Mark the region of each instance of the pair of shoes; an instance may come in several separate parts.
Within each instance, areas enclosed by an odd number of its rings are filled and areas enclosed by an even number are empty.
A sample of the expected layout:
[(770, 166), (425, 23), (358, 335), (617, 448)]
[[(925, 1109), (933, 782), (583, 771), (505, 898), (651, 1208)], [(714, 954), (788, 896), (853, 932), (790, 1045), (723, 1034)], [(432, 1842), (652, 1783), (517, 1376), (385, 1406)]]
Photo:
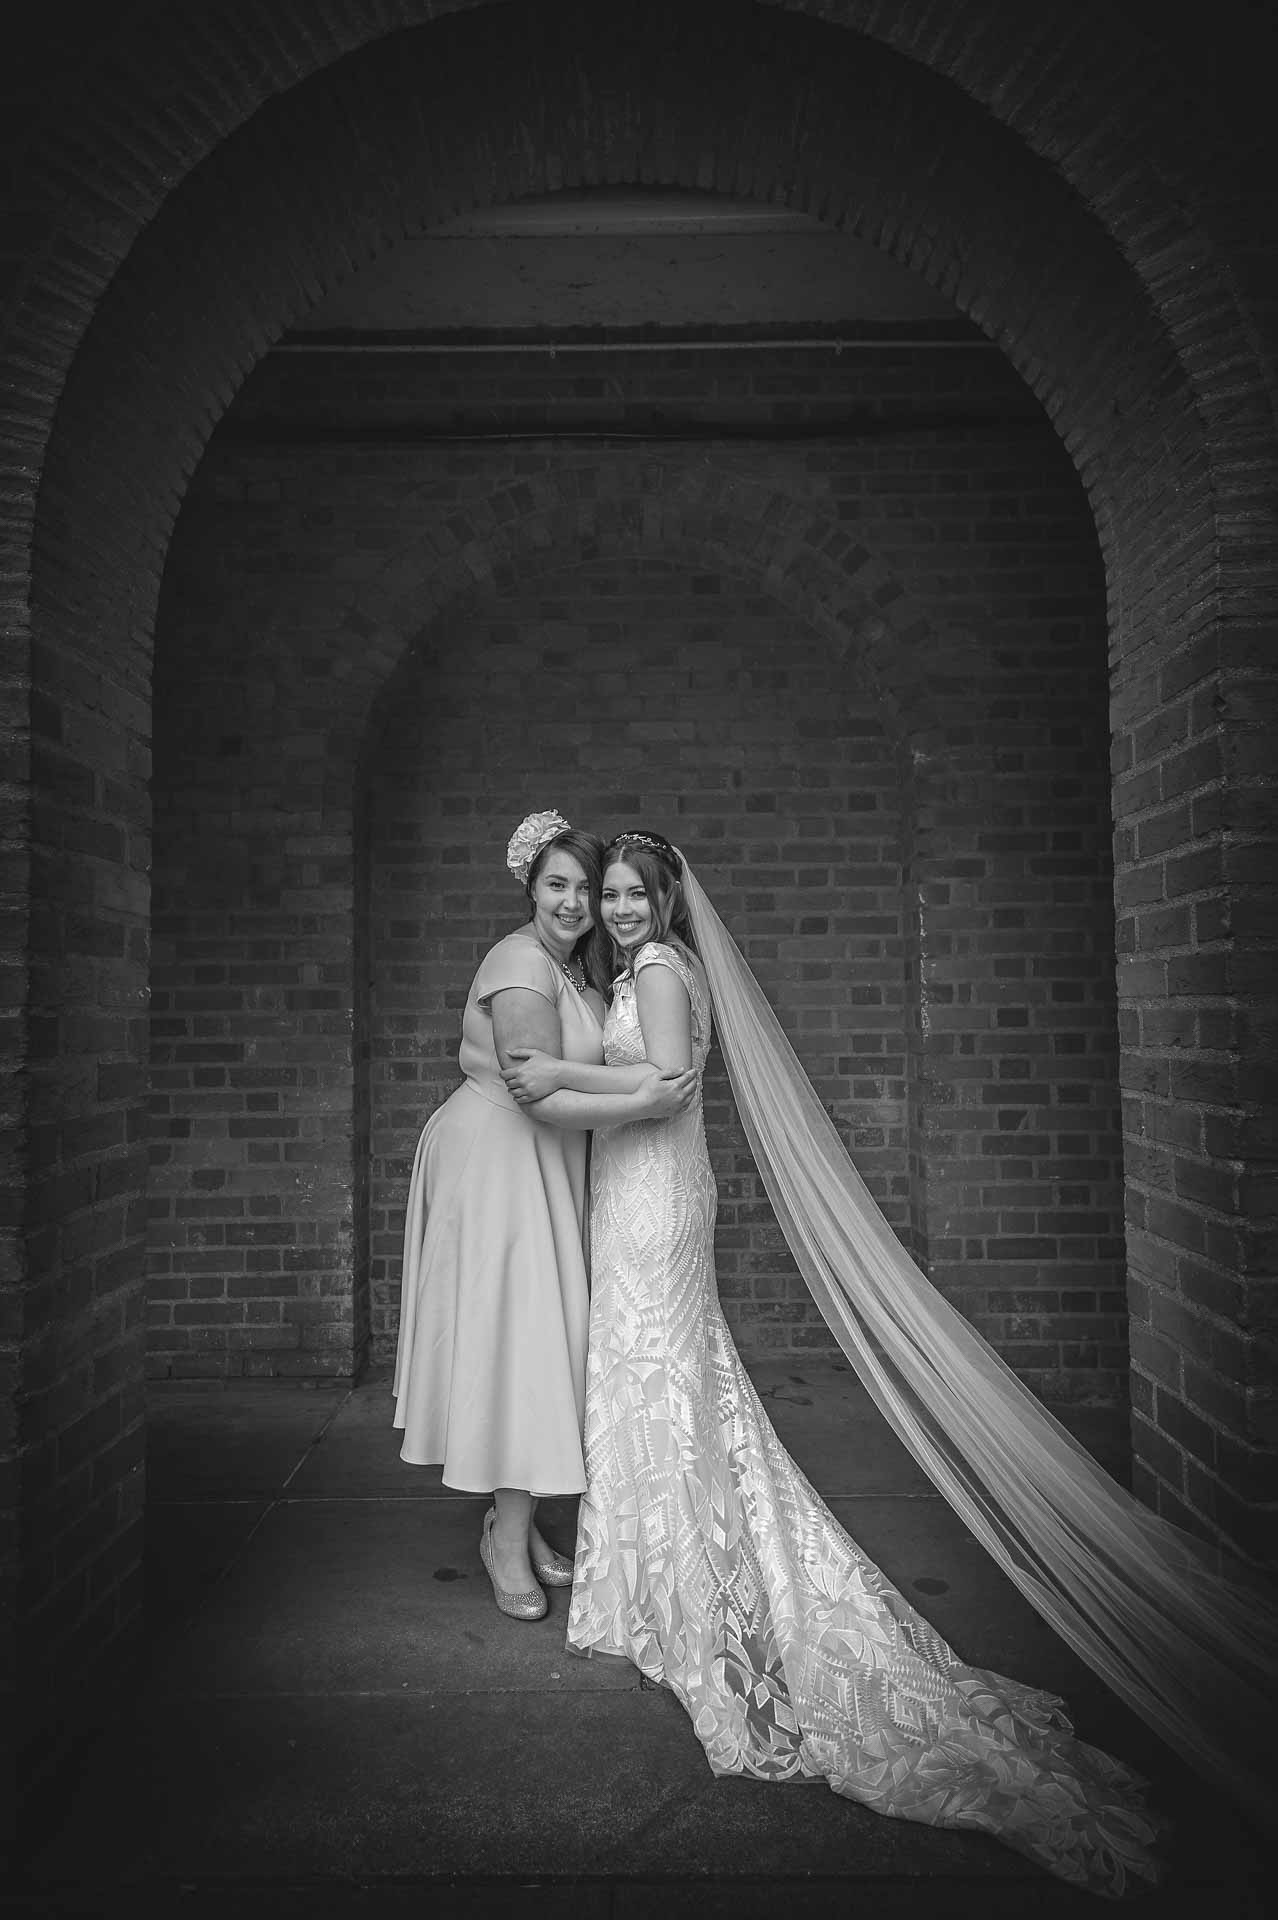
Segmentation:
[(572, 1585), (574, 1574), (574, 1562), (547, 1546), (545, 1557), (539, 1560), (534, 1557), (531, 1562), (535, 1576), (543, 1585), (555, 1588), (566, 1588)]
[(501, 1612), (511, 1618), (523, 1620), (539, 1620), (547, 1614), (548, 1606), (546, 1596), (539, 1586), (528, 1592), (518, 1593), (507, 1592), (499, 1586), (493, 1570), (491, 1540), (490, 1536), (495, 1519), (495, 1508), (490, 1508), (485, 1516), (479, 1549), (480, 1557), (491, 1583), (495, 1602)]

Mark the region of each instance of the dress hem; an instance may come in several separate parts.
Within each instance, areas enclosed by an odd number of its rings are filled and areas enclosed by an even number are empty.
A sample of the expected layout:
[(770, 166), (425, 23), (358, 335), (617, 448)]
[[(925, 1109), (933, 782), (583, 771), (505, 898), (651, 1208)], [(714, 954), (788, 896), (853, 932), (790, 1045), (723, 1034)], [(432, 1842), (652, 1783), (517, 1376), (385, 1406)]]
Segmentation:
[[(490, 1480), (482, 1484), (463, 1483), (458, 1480), (445, 1478), (441, 1475), (441, 1483), (453, 1491), (478, 1495), (490, 1495), (497, 1486), (517, 1487), (518, 1483), (510, 1479)], [(560, 1486), (554, 1489), (522, 1488), (535, 1499), (577, 1498), (586, 1491), (584, 1478), (579, 1486)], [(416, 1467), (444, 1467), (447, 1463), (438, 1457), (420, 1458), (401, 1450), (399, 1457), (403, 1463)]]

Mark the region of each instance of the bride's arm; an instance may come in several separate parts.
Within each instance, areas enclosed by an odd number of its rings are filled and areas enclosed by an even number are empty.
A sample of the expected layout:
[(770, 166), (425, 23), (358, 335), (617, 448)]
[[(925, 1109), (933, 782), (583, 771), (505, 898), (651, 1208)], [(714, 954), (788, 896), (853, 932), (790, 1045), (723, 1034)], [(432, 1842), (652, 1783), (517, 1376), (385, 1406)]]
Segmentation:
[(565, 1060), (530, 1048), (513, 1047), (510, 1051), (511, 1066), (503, 1068), (503, 1079), (520, 1104), (541, 1099), (554, 1092), (570, 1091), (586, 1094), (628, 1093), (638, 1090), (651, 1074), (655, 1063), (648, 1061), (610, 1065)]
[(636, 981), (637, 1005), (646, 1059), (665, 1073), (686, 1071), (692, 1064), (691, 1000), (688, 991), (679, 975), (667, 964), (648, 964), (638, 969)]
[[(695, 1094), (699, 1076), (692, 1066), (691, 1001), (683, 983), (670, 967), (653, 964), (641, 969), (635, 985), (649, 1079), (634, 1095), (598, 1095), (559, 1091), (535, 1103), (528, 1109), (535, 1118), (566, 1127), (589, 1126), (597, 1129), (639, 1118), (665, 1118), (689, 1105)], [(648, 1102), (648, 1111), (638, 1112), (628, 1102)], [(596, 1068), (595, 1073), (616, 1071)]]
[[(570, 1130), (587, 1130), (655, 1118), (668, 1118), (686, 1107), (695, 1094), (696, 1076), (689, 1073), (668, 1079), (655, 1064), (619, 1071), (623, 1086), (609, 1093), (556, 1092), (527, 1108), (533, 1118)], [(557, 1013), (552, 1005), (531, 989), (515, 987), (495, 992), (491, 1001), (494, 1044), (500, 1066), (504, 1071), (513, 1065), (512, 1048), (556, 1057), (561, 1040)]]
[(533, 1048), (516, 1046), (501, 1061), (506, 1085), (521, 1105), (532, 1104), (556, 1093), (570, 1091), (585, 1095), (610, 1094), (638, 1091), (655, 1068), (667, 1077), (685, 1074), (692, 1067), (691, 1008), (688, 992), (681, 979), (669, 967), (652, 964), (640, 969), (636, 983), (638, 1012), (645, 1045), (645, 1060), (624, 1065), (608, 1065), (569, 1061)]
[(628, 1093), (599, 1094), (559, 1091), (532, 1102), (520, 1101), (521, 1108), (533, 1119), (571, 1130), (598, 1130), (641, 1120), (670, 1118), (688, 1106), (696, 1094), (698, 1075), (693, 1071), (667, 1076), (654, 1066), (648, 1066), (641, 1086)]

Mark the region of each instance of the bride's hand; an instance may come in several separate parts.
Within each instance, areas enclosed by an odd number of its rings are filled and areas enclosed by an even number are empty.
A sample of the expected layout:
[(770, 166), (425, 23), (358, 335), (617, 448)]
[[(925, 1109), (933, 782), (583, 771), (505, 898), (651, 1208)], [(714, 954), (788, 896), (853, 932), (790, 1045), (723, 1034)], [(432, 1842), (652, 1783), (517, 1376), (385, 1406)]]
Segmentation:
[(520, 1063), (503, 1069), (502, 1077), (508, 1089), (518, 1104), (523, 1105), (533, 1103), (559, 1090), (558, 1073), (562, 1063), (558, 1058), (535, 1049), (518, 1047), (510, 1050), (508, 1057), (511, 1061)]
[(655, 1074), (644, 1088), (648, 1101), (648, 1118), (667, 1119), (687, 1109), (695, 1097), (700, 1077), (693, 1067), (686, 1070)]

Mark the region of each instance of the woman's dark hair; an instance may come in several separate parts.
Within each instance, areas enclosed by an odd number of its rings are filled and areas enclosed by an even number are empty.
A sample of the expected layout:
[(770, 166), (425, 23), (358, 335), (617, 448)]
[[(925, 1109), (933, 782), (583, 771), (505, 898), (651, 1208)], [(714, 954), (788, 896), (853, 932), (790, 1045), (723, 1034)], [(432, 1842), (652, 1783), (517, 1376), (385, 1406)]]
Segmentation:
[[(682, 884), (682, 860), (665, 836), (638, 827), (615, 834), (603, 851), (602, 871), (615, 861), (623, 861), (638, 874), (647, 894), (652, 913), (650, 940), (668, 944), (672, 937), (693, 953), (697, 952)], [(627, 965), (632, 957), (622, 953), (609, 938), (609, 943), (619, 965)]]
[(533, 888), (547, 858), (554, 851), (564, 851), (580, 864), (587, 877), (592, 927), (575, 945), (572, 956), (581, 960), (588, 983), (605, 993), (611, 982), (610, 942), (601, 925), (600, 910), (603, 864), (603, 842), (598, 836), (570, 827), (545, 843), (538, 851), (531, 864), (524, 884), (529, 903), (529, 919), (534, 912)]

